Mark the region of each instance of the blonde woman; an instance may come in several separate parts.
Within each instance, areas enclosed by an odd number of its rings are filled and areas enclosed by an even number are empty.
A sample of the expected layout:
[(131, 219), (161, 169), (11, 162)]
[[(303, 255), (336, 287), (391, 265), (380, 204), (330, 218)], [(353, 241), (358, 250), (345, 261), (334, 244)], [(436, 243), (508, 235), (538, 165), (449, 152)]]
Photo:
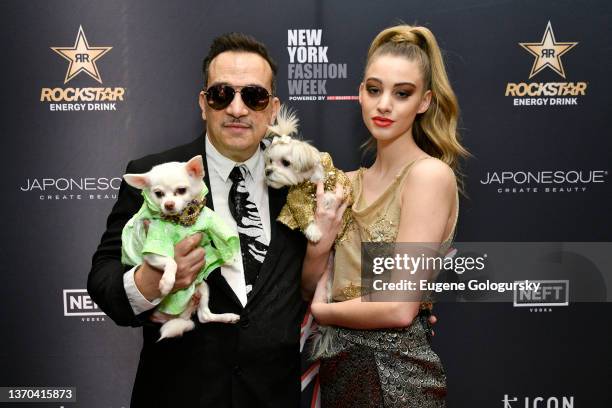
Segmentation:
[[(322, 355), (320, 371), (322, 399), (322, 407), (444, 407), (447, 381), (440, 360), (430, 347), (426, 317), (429, 311), (422, 302), (369, 302), (361, 300), (360, 255), (362, 241), (438, 243), (443, 250), (451, 244), (458, 216), (458, 189), (458, 158), (469, 155), (459, 142), (457, 131), (458, 104), (448, 79), (439, 47), (431, 31), (424, 27), (401, 25), (386, 29), (377, 35), (370, 47), (363, 81), (359, 89), (359, 98), (364, 122), (371, 135), (369, 144), (377, 150), (373, 166), (348, 173), (352, 180), (355, 202), (352, 208), (354, 221), (344, 241), (337, 245), (333, 265), (332, 303), (327, 303), (327, 281), (331, 277), (329, 267), (317, 283), (311, 310), (318, 323), (330, 328), (331, 334), (325, 344), (318, 344), (315, 352)], [(325, 239), (315, 245), (309, 245), (304, 266), (305, 271), (319, 270), (318, 274), (305, 272), (304, 277), (319, 276), (324, 269), (338, 224), (331, 222)], [(334, 209), (340, 215), (344, 206), (338, 202)], [(314, 286), (311, 282), (303, 282), (305, 287)]]

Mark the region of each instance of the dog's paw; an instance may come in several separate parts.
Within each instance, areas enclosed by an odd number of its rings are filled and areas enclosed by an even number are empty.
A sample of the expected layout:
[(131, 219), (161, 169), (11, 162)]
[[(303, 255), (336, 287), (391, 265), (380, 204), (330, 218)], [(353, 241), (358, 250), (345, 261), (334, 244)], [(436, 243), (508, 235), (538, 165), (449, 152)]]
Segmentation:
[(233, 324), (238, 322), (240, 320), (240, 316), (236, 314), (232, 313), (224, 313), (218, 314), (210, 312), (210, 310), (201, 310), (199, 309), (197, 313), (200, 323), (208, 323), (212, 322), (225, 323)]
[(166, 296), (171, 291), (174, 286), (176, 277), (177, 265), (173, 258), (164, 258), (164, 273), (163, 273), (158, 286), (162, 296)]
[(176, 280), (172, 277), (168, 276), (167, 277), (165, 273), (160, 280), (159, 285), (159, 289), (162, 295), (162, 296), (166, 296), (172, 289)]
[(231, 324), (234, 324), (240, 321), (240, 316), (236, 314), (232, 313), (222, 313), (224, 314), (219, 314), (220, 318), (219, 322)]
[(310, 242), (317, 243), (321, 239), (322, 235), (321, 231), (320, 230), (316, 224), (312, 223), (311, 224), (310, 223), (304, 232), (304, 233), (306, 237)]

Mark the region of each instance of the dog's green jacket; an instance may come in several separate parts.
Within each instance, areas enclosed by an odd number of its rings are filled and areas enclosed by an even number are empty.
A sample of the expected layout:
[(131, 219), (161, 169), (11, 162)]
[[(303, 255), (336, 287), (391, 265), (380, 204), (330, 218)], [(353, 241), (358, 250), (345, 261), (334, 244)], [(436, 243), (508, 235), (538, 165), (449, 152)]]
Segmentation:
[[(122, 230), (122, 264), (130, 266), (140, 265), (143, 261), (143, 254), (154, 254), (174, 258), (174, 245), (189, 235), (202, 232), (202, 239), (200, 244), (205, 250), (205, 264), (198, 274), (194, 282), (188, 287), (177, 291), (166, 296), (157, 307), (158, 311), (173, 315), (178, 315), (186, 309), (197, 285), (201, 283), (215, 269), (224, 264), (233, 262), (234, 258), (239, 252), (239, 238), (216, 213), (207, 207), (203, 207), (195, 223), (189, 227), (161, 219), (161, 210), (143, 190), (144, 202), (139, 211), (128, 222)], [(208, 192), (205, 185), (199, 199), (203, 199)], [(143, 220), (149, 220), (148, 232), (144, 227)]]

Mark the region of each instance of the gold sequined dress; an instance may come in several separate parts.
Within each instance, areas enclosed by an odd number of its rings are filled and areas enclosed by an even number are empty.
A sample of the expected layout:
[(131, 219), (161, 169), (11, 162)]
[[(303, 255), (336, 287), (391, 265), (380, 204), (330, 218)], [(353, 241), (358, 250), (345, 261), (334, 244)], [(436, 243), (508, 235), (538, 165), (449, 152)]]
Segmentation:
[[(438, 356), (430, 347), (429, 336), (428, 310), (424, 309), (408, 328), (361, 330), (334, 327), (329, 329), (331, 344), (326, 357), (321, 358), (320, 372), (322, 408), (401, 407), (413, 407), (424, 408), (445, 406), (446, 386), (445, 372)], [(332, 287), (333, 302), (343, 301), (361, 296), (361, 241), (382, 242), (395, 242), (400, 219), (401, 187), (415, 160), (404, 167), (381, 196), (369, 205), (365, 203), (362, 190), (363, 168), (359, 170), (353, 180), (353, 189), (355, 200), (353, 207), (353, 222), (349, 228), (343, 241), (337, 244), (334, 265), (334, 279)], [(456, 216), (450, 236), (441, 244), (442, 250), (450, 247), (456, 224)]]

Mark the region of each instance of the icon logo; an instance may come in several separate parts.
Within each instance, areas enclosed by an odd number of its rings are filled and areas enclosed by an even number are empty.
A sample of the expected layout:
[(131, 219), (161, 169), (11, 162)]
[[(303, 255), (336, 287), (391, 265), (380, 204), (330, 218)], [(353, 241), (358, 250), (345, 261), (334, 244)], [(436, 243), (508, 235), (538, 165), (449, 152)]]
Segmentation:
[(535, 59), (528, 79), (530, 79), (546, 68), (550, 68), (565, 79), (565, 72), (562, 64), (561, 57), (562, 56), (576, 46), (579, 42), (556, 42), (551, 22), (549, 21), (546, 27), (542, 40), (538, 43), (520, 43), (518, 44), (535, 57)]
[[(574, 408), (574, 396), (567, 396), (555, 397), (557, 396), (545, 397), (540, 396), (534, 397), (525, 397), (521, 400), (516, 397), (511, 398), (507, 393), (501, 401), (503, 404), (503, 408), (533, 408), (553, 407)], [(516, 402), (518, 404), (511, 404)]]
[(64, 82), (65, 84), (82, 72), (87, 74), (100, 83), (102, 83), (101, 77), (95, 62), (113, 48), (111, 47), (90, 47), (82, 27), (80, 25), (77, 36), (73, 47), (49, 47), (69, 62), (68, 68)]

